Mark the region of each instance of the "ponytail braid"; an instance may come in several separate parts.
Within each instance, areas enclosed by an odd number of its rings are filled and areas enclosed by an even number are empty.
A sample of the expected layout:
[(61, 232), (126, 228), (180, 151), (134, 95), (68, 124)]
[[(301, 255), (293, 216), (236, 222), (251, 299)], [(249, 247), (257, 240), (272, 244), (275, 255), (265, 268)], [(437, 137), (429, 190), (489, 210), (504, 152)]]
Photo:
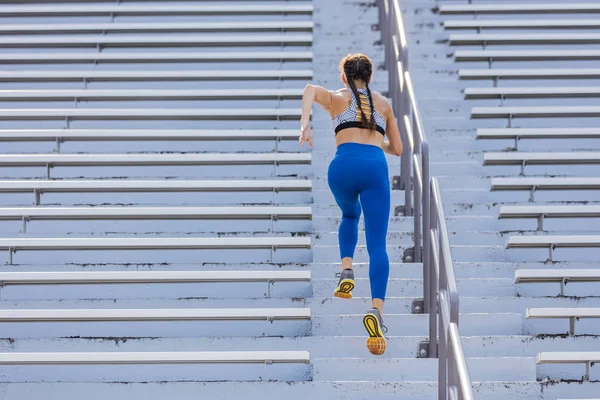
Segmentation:
[(353, 93), (356, 100), (356, 104), (359, 111), (360, 110), (361, 115), (361, 119), (363, 127), (368, 128), (369, 130), (369, 128), (366, 115), (362, 107), (360, 94), (357, 89), (354, 82), (354, 79), (350, 80), (348, 80), (348, 83), (352, 92)]
[[(362, 54), (349, 54), (340, 62), (340, 70), (345, 76), (349, 87), (356, 101), (356, 105), (360, 112), (361, 118), (361, 123), (364, 129), (375, 130), (376, 126), (375, 118), (374, 114), (375, 112), (372, 95), (368, 83), (370, 82), (372, 74), (372, 62), (368, 57)], [(367, 117), (362, 105), (361, 97), (354, 80), (362, 80), (366, 85), (367, 96), (366, 96), (368, 104), (370, 108), (370, 118)]]
[(367, 97), (370, 107), (371, 114), (370, 117), (369, 125), (369, 129), (375, 129), (376, 125), (375, 118), (374, 114), (375, 114), (374, 104), (370, 88), (369, 87), (368, 82), (366, 82)]

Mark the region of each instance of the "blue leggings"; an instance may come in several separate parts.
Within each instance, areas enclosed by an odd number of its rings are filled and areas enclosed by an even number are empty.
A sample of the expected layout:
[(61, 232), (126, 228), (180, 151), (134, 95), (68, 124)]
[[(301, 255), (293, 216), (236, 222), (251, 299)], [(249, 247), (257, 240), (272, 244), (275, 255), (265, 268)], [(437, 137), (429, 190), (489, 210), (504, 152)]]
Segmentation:
[(370, 263), (369, 273), (372, 298), (385, 300), (389, 271), (389, 261), (386, 249), (386, 241), (390, 210), (390, 186), (387, 162), (383, 151), (379, 146), (355, 143), (346, 143), (338, 146), (335, 158), (331, 161), (328, 171), (328, 180), (329, 186), (342, 213), (342, 220), (339, 226), (339, 240), (340, 258), (353, 257), (358, 239), (358, 225), (361, 213), (361, 206), (364, 214), (367, 247)]

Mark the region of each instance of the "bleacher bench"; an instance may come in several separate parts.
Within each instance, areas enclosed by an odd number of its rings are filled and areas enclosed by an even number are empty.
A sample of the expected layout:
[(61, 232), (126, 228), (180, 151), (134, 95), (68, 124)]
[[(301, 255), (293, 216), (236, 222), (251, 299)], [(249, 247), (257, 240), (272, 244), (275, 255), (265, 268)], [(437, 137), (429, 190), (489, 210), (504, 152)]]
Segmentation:
[(12, 180), (0, 181), (0, 193), (33, 193), (35, 198), (34, 203), (39, 206), (41, 193), (103, 193), (107, 192), (114, 193), (138, 193), (161, 192), (267, 192), (310, 191), (312, 187), (312, 181), (299, 179), (289, 180), (280, 180), (276, 179), (266, 180), (231, 180), (224, 180)]
[(477, 139), (550, 139), (593, 138), (595, 139), (600, 138), (600, 128), (502, 128), (498, 129), (490, 128), (477, 129)]
[(585, 352), (539, 352), (537, 358), (537, 364), (586, 364), (586, 373), (583, 379), (589, 382), (591, 365), (594, 363), (600, 362), (600, 352), (589, 351)]
[(464, 61), (484, 61), (488, 62), (497, 61), (547, 61), (570, 60), (596, 60), (600, 59), (600, 50), (567, 50), (563, 49), (543, 50), (535, 50), (532, 49), (528, 50), (460, 50), (455, 52), (455, 60), (459, 62)]
[(553, 261), (553, 251), (557, 248), (593, 248), (600, 247), (600, 235), (524, 235), (520, 236), (509, 236), (506, 249), (523, 248), (529, 249), (536, 248), (547, 248), (549, 251), (549, 256), (548, 260)]
[[(514, 79), (525, 79), (529, 80), (546, 79), (596, 79), (600, 78), (600, 69), (586, 68), (563, 69), (559, 68), (545, 69), (522, 69), (465, 69), (459, 70), (459, 79), (464, 80), (495, 79), (507, 80)], [(0, 75), (1, 80), (2, 75)]]
[(55, 4), (45, 5), (41, 4), (29, 5), (4, 5), (0, 7), (0, 17), (62, 16), (111, 16), (128, 15), (145, 16), (158, 15), (162, 16), (169, 15), (259, 15), (282, 14), (312, 14), (313, 6), (308, 2), (304, 4), (288, 4), (284, 3), (274, 4), (221, 4), (171, 4), (167, 5), (153, 4), (125, 4), (121, 3), (103, 4)]
[(578, 177), (572, 178), (546, 178), (542, 177), (528, 178), (525, 177), (521, 178), (492, 178), (491, 183), (491, 191), (513, 191), (526, 190), (530, 192), (530, 201), (533, 201), (535, 192), (539, 190), (564, 190), (568, 191), (577, 190), (596, 190), (600, 189), (600, 178), (589, 177), (583, 178)]
[(9, 256), (9, 264), (13, 264), (13, 252), (18, 251), (44, 250), (48, 251), (55, 250), (156, 250), (195, 249), (210, 249), (214, 250), (221, 249), (278, 249), (282, 248), (291, 249), (307, 249), (311, 247), (311, 237), (242, 237), (202, 238), (176, 237), (158, 238), (154, 237), (148, 238), (134, 238), (130, 237), (112, 238), (72, 238), (0, 238), (0, 249), (8, 250)]
[(147, 154), (142, 154), (8, 154), (0, 154), (0, 167), (19, 166), (17, 167), (32, 166), (126, 166), (188, 165), (260, 165), (283, 164), (310, 164), (312, 157), (311, 153), (226, 153), (162, 154)]
[(257, 321), (296, 320), (311, 320), (310, 308), (260, 308), (216, 309), (195, 309), (177, 308), (175, 309), (36, 309), (0, 310), (0, 323), (13, 322), (85, 322), (108, 321), (240, 321), (246, 320)]
[(600, 318), (600, 308), (573, 308), (528, 308), (526, 311), (526, 319), (569, 319), (570, 323), (569, 332), (571, 336), (575, 335), (575, 325), (577, 320), (584, 318)]
[(308, 282), (312, 279), (310, 271), (87, 271), (83, 272), (79, 271), (55, 272), (0, 272), (0, 286), (35, 285), (70, 285), (93, 284), (126, 284), (177, 283), (209, 283), (256, 282)]
[(165, 70), (159, 71), (128, 71), (118, 70), (96, 71), (91, 70), (57, 71), (31, 71), (0, 71), (0, 82), (80, 82), (103, 81), (111, 82), (122, 81), (181, 81), (212, 80), (216, 81), (229, 80), (241, 80), (298, 79), (312, 79), (313, 75), (312, 70), (203, 70), (185, 71), (179, 70), (169, 71)]
[(240, 32), (273, 31), (279, 32), (284, 31), (312, 31), (315, 24), (311, 21), (290, 21), (280, 20), (266, 21), (232, 21), (210, 22), (135, 22), (123, 23), (119, 22), (111, 23), (90, 23), (86, 24), (78, 23), (48, 24), (5, 24), (0, 27), (0, 33), (5, 34), (69, 34), (92, 33), (102, 34), (107, 32), (116, 33), (175, 32)]
[(0, 353), (0, 365), (51, 365), (114, 364), (221, 364), (225, 363), (238, 364), (266, 364), (297, 363), (306, 364), (310, 362), (309, 353), (305, 351), (242, 351), (220, 352), (194, 352), (186, 351), (184, 352), (85, 352), (27, 353)]
[(548, 206), (540, 205), (535, 206), (501, 206), (499, 213), (499, 219), (535, 218), (538, 220), (538, 230), (543, 230), (543, 221), (547, 218), (600, 218), (600, 206), (592, 205), (585, 205), (581, 206), (575, 205)]
[(515, 283), (519, 284), (528, 283), (546, 283), (553, 282), (560, 283), (560, 295), (563, 296), (565, 291), (566, 284), (570, 282), (600, 282), (600, 270), (594, 269), (520, 269), (515, 272)]
[(271, 108), (263, 109), (259, 108), (237, 109), (228, 108), (220, 109), (201, 108), (187, 109), (143, 108), (136, 109), (112, 108), (95, 109), (91, 108), (71, 108), (49, 109), (39, 108), (41, 109), (0, 109), (0, 120), (24, 120), (28, 121), (35, 120), (108, 120), (218, 120), (222, 119), (233, 120), (297, 120), (301, 115), (301, 109), (277, 108)]
[(593, 33), (537, 33), (529, 34), (522, 33), (518, 34), (456, 34), (450, 35), (449, 42), (454, 45), (497, 45), (501, 44), (510, 45), (528, 45), (551, 44), (595, 44), (600, 43), (600, 35)]
[(532, 98), (575, 98), (600, 97), (600, 87), (586, 86), (580, 87), (506, 87), (484, 88), (468, 88), (464, 90), (464, 99), (506, 99), (515, 98), (519, 99)]
[(529, 30), (534, 29), (596, 29), (600, 27), (600, 20), (596, 19), (509, 19), (491, 20), (477, 19), (475, 20), (452, 20), (444, 21), (444, 27), (449, 30), (468, 29), (525, 29)]
[(521, 4), (517, 3), (509, 4), (477, 4), (453, 5), (442, 5), (440, 8), (440, 14), (451, 14), (549, 14), (554, 13), (558, 14), (579, 13), (583, 14), (600, 13), (600, 5), (593, 3), (539, 3)]
[(0, 48), (21, 48), (56, 47), (60, 48), (71, 47), (79, 48), (90, 47), (94, 48), (115, 47), (135, 47), (158, 46), (165, 47), (190, 46), (196, 47), (203, 46), (217, 46), (221, 47), (228, 46), (240, 47), (251, 46), (310, 46), (312, 42), (312, 35), (301, 34), (265, 35), (225, 35), (221, 36), (215, 35), (184, 35), (180, 36), (158, 35), (118, 36), (113, 35), (51, 36), (26, 36), (22, 37), (0, 36)]
[(23, 52), (9, 53), (0, 53), (0, 64), (25, 63), (132, 63), (150, 62), (165, 63), (190, 62), (255, 62), (278, 61), (284, 62), (301, 61), (310, 62), (313, 58), (312, 51), (293, 52), (289, 51), (244, 51), (222, 52), (78, 52), (62, 53), (50, 52), (28, 53)]
[(534, 106), (526, 107), (473, 107), (471, 114), (471, 118), (475, 119), (488, 118), (548, 118), (552, 117), (555, 118), (599, 117), (600, 115), (600, 107), (596, 106), (552, 106), (540, 107)]
[(235, 89), (201, 90), (135, 89), (125, 89), (103, 90), (79, 89), (81, 90), (0, 90), (0, 101), (109, 101), (129, 101), (152, 100), (235, 100), (289, 99), (302, 99), (303, 89)]
[[(524, 152), (485, 152), (483, 165), (489, 166), (508, 165), (519, 165), (523, 167), (521, 173), (523, 174), (525, 165), (567, 165), (590, 164), (596, 164), (600, 163), (600, 152), (546, 152), (542, 153)], [(0, 163), (1, 166), (1, 158)]]

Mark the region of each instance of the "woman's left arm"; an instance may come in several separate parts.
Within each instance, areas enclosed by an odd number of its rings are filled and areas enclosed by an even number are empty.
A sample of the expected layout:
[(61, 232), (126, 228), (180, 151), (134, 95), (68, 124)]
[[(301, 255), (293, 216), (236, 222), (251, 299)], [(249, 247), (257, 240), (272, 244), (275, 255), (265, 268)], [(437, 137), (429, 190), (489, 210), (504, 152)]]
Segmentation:
[(319, 105), (331, 115), (332, 115), (332, 93), (322, 86), (308, 84), (305, 88), (302, 99), (301, 133), (299, 141), (302, 146), (307, 140), (312, 148), (312, 133), (310, 127), (310, 116), (313, 103), (317, 103)]

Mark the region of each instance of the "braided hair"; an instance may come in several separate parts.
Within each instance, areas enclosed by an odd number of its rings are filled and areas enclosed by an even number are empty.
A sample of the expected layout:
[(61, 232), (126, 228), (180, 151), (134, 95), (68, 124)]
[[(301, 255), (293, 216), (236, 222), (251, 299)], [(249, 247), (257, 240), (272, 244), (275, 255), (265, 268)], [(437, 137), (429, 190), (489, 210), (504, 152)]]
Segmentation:
[[(341, 60), (339, 67), (341, 73), (345, 75), (348, 84), (357, 102), (357, 107), (360, 111), (362, 125), (366, 129), (375, 130), (376, 124), (374, 114), (375, 110), (374, 109), (373, 101), (369, 85), (372, 76), (373, 66), (372, 61), (366, 55), (358, 53), (359, 54), (349, 54)], [(361, 80), (365, 82), (367, 93), (368, 104), (370, 107), (370, 118), (367, 117), (361, 103), (361, 97), (355, 85), (355, 80)]]

